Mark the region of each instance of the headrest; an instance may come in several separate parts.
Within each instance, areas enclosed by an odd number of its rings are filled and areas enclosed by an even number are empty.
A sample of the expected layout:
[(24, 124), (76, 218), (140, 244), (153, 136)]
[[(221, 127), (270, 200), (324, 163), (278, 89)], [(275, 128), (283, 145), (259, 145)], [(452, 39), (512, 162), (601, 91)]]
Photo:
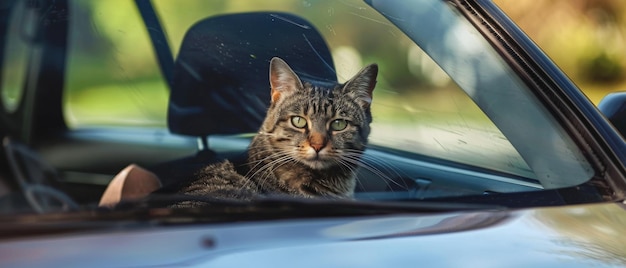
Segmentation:
[(598, 109), (605, 115), (622, 136), (626, 136), (626, 92), (615, 92), (609, 94), (602, 99), (598, 105)]
[(207, 18), (193, 25), (185, 35), (174, 68), (168, 111), (168, 127), (172, 133), (201, 137), (217, 134), (231, 134), (256, 132), (261, 124), (270, 102), (269, 63), (272, 57), (280, 57), (288, 63), (301, 79), (320, 84), (336, 83), (337, 79), (331, 55), (325, 41), (318, 31), (307, 21), (291, 14), (271, 12), (232, 14)]

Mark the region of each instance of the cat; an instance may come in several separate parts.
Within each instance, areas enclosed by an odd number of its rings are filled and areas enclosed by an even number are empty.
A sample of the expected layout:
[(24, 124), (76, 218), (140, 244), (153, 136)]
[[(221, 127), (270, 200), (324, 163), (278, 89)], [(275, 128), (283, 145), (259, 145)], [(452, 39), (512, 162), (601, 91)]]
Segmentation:
[[(270, 74), (271, 102), (262, 125), (248, 147), (248, 158), (243, 168), (238, 170), (229, 160), (206, 166), (197, 174), (197, 178), (193, 180), (179, 192), (184, 194), (224, 199), (248, 200), (264, 196), (287, 196), (311, 198), (352, 198), (356, 184), (356, 173), (362, 154), (366, 147), (370, 132), (372, 95), (376, 82), (378, 67), (375, 63), (365, 67), (344, 84), (337, 84), (331, 88), (316, 86), (300, 79), (287, 63), (276, 57), (270, 60)], [(196, 202), (183, 202), (176, 206), (188, 206)]]

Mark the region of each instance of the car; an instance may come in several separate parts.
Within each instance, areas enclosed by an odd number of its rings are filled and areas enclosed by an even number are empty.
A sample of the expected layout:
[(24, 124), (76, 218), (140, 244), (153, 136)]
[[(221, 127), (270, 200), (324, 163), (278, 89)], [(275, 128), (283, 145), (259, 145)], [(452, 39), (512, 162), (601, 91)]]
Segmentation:
[[(479, 266), (484, 267), (624, 266), (624, 200), (626, 188), (626, 145), (623, 138), (624, 93), (613, 93), (597, 107), (497, 5), (487, 0), (204, 1), (145, 0), (119, 1), (42, 0), (38, 1), (6, 1), (0, 8), (0, 63), (2, 67), (0, 103), (0, 127), (3, 143), (0, 165), (0, 266), (5, 267), (144, 267), (148, 266), (267, 267), (393, 267), (416, 266), (439, 267)], [(309, 199), (279, 196), (246, 201), (202, 199), (208, 206), (197, 208), (173, 208), (163, 203), (190, 198), (154, 189), (181, 182), (212, 162), (242, 161), (270, 103), (269, 64), (273, 56), (286, 60), (301, 77), (324, 84), (344, 83), (366, 64), (377, 63), (380, 71), (372, 102), (372, 133), (358, 170), (354, 199)], [(139, 196), (121, 200), (111, 207), (102, 205), (103, 196), (127, 167), (143, 169), (158, 178), (158, 184)], [(115, 193), (136, 190), (130, 186)]]

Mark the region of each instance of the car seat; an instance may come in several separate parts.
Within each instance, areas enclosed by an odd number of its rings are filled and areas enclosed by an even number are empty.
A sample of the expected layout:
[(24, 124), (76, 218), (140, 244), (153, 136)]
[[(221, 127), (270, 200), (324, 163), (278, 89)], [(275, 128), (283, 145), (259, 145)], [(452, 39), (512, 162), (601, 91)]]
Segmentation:
[(622, 136), (622, 137), (626, 137), (626, 93), (622, 92), (615, 92), (607, 95), (599, 102), (598, 108), (607, 118), (612, 124), (615, 128)]
[[(182, 159), (178, 159), (152, 167), (151, 171), (157, 174), (164, 186), (178, 184), (209, 163), (220, 161), (226, 157), (213, 152), (208, 137), (216, 135), (228, 135), (257, 132), (260, 126), (270, 102), (269, 65), (271, 58), (278, 57), (283, 58), (302, 79), (323, 85), (336, 83), (337, 79), (330, 51), (324, 39), (311, 23), (295, 15), (278, 12), (255, 12), (251, 13), (230, 14), (206, 18), (198, 22), (189, 29), (184, 37), (174, 66), (168, 110), (167, 120), (169, 131), (175, 134), (197, 137), (200, 143), (198, 154)], [(246, 155), (239, 155), (240, 162), (244, 160)]]

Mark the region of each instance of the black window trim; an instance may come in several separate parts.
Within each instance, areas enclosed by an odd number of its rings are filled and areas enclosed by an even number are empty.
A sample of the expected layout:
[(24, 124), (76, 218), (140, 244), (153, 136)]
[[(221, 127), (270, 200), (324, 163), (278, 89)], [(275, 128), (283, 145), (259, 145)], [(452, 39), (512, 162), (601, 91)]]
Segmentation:
[[(450, 0), (449, 2), (477, 29), (520, 77), (569, 134), (585, 156), (596, 172), (592, 179), (574, 188), (590, 191), (594, 188), (603, 201), (622, 201), (626, 195), (626, 170), (623, 164), (626, 159), (626, 146), (621, 138), (579, 90), (547, 56), (494, 4), (488, 0)], [(572, 199), (573, 203), (578, 203), (582, 201), (572, 195), (571, 187), (555, 190), (564, 195), (563, 198)]]

